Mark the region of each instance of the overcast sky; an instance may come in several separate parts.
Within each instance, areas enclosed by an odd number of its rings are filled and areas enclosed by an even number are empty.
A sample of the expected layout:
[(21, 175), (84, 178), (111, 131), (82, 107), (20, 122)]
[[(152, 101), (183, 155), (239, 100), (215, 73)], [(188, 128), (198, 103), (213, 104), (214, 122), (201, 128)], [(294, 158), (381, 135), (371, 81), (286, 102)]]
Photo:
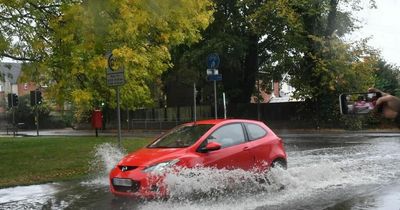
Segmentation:
[[(361, 38), (372, 37), (369, 43), (372, 46), (380, 50), (382, 56), (387, 62), (395, 65), (400, 66), (400, 0), (376, 0), (377, 9), (367, 9), (357, 14), (363, 21), (363, 28), (353, 34), (353, 38)], [(368, 2), (370, 0), (363, 0), (364, 2)]]

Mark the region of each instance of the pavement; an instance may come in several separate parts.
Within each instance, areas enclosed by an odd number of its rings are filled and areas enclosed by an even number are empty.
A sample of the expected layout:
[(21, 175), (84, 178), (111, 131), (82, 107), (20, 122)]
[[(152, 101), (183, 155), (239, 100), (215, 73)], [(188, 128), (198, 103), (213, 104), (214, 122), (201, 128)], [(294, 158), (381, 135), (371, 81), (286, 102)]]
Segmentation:
[[(309, 137), (307, 136), (316, 137), (349, 137), (356, 136), (360, 137), (364, 136), (371, 137), (399, 137), (400, 140), (400, 129), (388, 129), (351, 131), (335, 129), (317, 129), (319, 130), (311, 129), (278, 129), (273, 131), (282, 138), (289, 137)], [(95, 130), (78, 130), (70, 128), (65, 128), (63, 129), (39, 130), (39, 136), (95, 136)], [(166, 130), (121, 130), (121, 137), (154, 137), (162, 134)], [(16, 136), (20, 137), (27, 136), (37, 136), (37, 130), (18, 130)], [(118, 134), (117, 130), (100, 130), (98, 133), (99, 136), (117, 136)], [(8, 135), (6, 131), (0, 131), (0, 137), (13, 137), (13, 133), (9, 130)]]
[[(63, 129), (40, 130), (39, 131), (39, 136), (95, 136), (95, 130), (78, 130), (70, 128), (65, 128)], [(147, 131), (141, 130), (121, 130), (121, 137), (153, 137), (161, 134), (164, 131), (156, 130), (151, 130)], [(19, 137), (28, 136), (38, 136), (37, 130), (18, 130), (15, 135)], [(98, 130), (98, 136), (118, 136), (118, 130)], [(9, 131), (8, 132), (4, 131), (0, 131), (0, 137), (14, 137), (13, 132)]]

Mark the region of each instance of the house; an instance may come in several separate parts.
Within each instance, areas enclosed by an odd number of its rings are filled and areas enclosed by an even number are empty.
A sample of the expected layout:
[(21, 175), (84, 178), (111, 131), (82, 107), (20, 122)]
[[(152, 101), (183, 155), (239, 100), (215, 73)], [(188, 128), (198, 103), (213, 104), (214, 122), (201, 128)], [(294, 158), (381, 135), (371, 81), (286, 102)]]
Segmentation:
[(6, 112), (8, 107), (7, 94), (11, 93), (15, 93), (19, 96), (30, 94), (30, 91), (36, 89), (36, 84), (32, 82), (26, 83), (19, 83), (18, 78), (19, 80), (20, 74), (21, 76), (22, 63), (12, 63), (2, 62), (4, 63), (0, 63), (0, 113), (4, 113)]
[[(257, 81), (256, 82), (256, 87), (258, 91), (259, 89), (259, 94), (261, 97), (259, 103), (279, 103), (292, 102), (296, 102), (303, 101), (292, 97), (294, 92), (296, 90), (286, 82), (273, 81), (272, 84), (272, 90), (270, 93), (265, 90), (258, 88), (261, 86), (262, 82), (261, 80)], [(249, 103), (258, 103), (257, 96), (252, 96), (251, 98), (251, 102)]]

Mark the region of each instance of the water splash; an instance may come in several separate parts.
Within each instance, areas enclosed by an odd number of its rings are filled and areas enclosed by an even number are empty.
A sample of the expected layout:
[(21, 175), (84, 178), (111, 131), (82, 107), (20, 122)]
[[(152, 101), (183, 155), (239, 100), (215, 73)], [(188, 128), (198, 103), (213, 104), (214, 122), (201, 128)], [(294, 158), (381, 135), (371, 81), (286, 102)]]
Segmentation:
[(268, 182), (260, 182), (260, 176), (252, 172), (240, 170), (220, 170), (207, 168), (185, 169), (179, 174), (169, 174), (166, 180), (171, 197), (168, 201), (151, 201), (142, 205), (141, 209), (260, 209), (325, 209), (339, 200), (345, 200), (352, 196), (362, 195), (369, 192), (377, 186), (387, 185), (400, 178), (400, 172), (394, 169), (400, 167), (400, 156), (399, 143), (395, 143), (382, 143), (374, 145), (365, 144), (343, 147), (336, 147), (320, 149), (311, 149), (299, 151), (289, 149), (288, 170), (272, 169), (267, 176)]
[(125, 156), (126, 152), (115, 144), (108, 143), (104, 143), (99, 145), (94, 148), (94, 152), (93, 159), (90, 163), (90, 170), (92, 174), (90, 181), (83, 183), (86, 184), (104, 186), (108, 186), (109, 182), (108, 177), (109, 173), (121, 159)]

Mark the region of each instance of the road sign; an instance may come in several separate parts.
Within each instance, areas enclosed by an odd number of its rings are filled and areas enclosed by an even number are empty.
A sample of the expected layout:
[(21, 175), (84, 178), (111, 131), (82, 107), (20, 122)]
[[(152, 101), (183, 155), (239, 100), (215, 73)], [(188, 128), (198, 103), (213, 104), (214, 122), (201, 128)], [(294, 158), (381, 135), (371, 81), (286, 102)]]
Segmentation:
[(215, 75), (208, 75), (207, 78), (208, 81), (221, 81), (222, 79), (222, 74), (217, 74)]
[(211, 53), (213, 54), (209, 54), (207, 58), (207, 68), (210, 69), (217, 69), (219, 67), (220, 59), (217, 53)]
[(219, 73), (218, 69), (207, 69), (207, 75), (217, 75)]
[(120, 86), (125, 84), (124, 70), (125, 69), (116, 67), (115, 62), (116, 62), (114, 57), (112, 53), (109, 53), (107, 56), (108, 65), (107, 72), (107, 85), (110, 86)]
[(115, 72), (107, 72), (107, 85), (110, 86), (120, 86), (125, 84), (125, 82), (124, 71), (119, 71)]

